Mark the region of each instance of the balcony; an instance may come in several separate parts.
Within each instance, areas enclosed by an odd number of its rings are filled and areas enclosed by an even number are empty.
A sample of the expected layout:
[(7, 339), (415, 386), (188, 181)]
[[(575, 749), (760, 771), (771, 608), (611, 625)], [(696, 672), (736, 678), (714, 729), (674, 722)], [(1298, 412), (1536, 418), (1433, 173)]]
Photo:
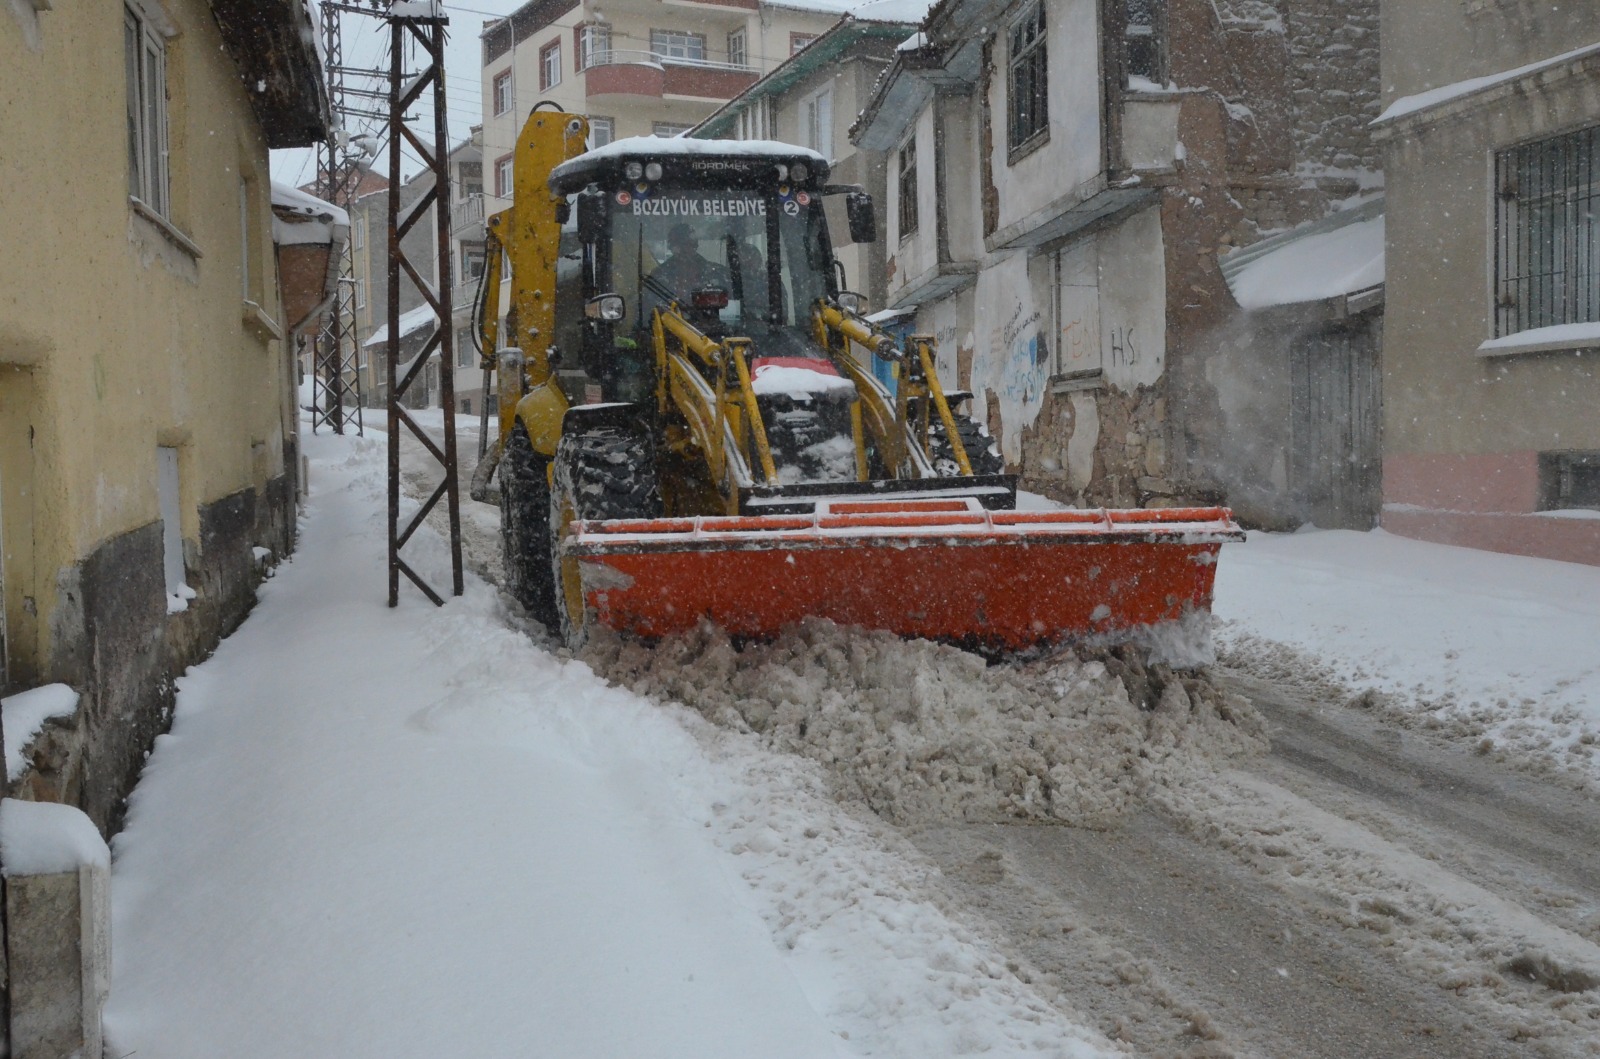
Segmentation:
[(591, 100), (620, 96), (655, 98), (683, 98), (722, 101), (733, 98), (759, 79), (758, 71), (751, 67), (701, 60), (663, 56), (653, 52), (614, 50), (603, 53), (584, 70), (586, 97)]
[(484, 219), (484, 197), (480, 194), (474, 194), (452, 204), (451, 215), (451, 231), (453, 235), (460, 236), (465, 232), (475, 233), (480, 239), (483, 233)]

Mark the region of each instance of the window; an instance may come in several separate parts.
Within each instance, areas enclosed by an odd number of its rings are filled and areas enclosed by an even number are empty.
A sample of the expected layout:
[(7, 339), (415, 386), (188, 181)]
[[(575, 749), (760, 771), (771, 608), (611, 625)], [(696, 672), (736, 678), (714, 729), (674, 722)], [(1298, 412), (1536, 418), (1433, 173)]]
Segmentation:
[(899, 150), (897, 187), (899, 236), (902, 240), (918, 228), (918, 195), (916, 141), (914, 134)]
[(461, 250), (461, 275), (466, 279), (475, 281), (481, 277), (484, 271), (485, 263), (485, 249), (480, 246), (463, 246)]
[(692, 126), (684, 124), (661, 122), (654, 122), (652, 129), (652, 134), (658, 137), (676, 137), (687, 131)]
[(1600, 321), (1600, 160), (1600, 126), (1596, 126), (1500, 152), (1496, 155), (1496, 336), (1542, 327)]
[(730, 65), (743, 66), (747, 64), (746, 30), (742, 29), (727, 34), (727, 60)]
[[(456, 358), (457, 367), (473, 367), (477, 361), (477, 355), (472, 343), (472, 337), (470, 328), (465, 327), (457, 329), (455, 338)], [(470, 414), (470, 403), (462, 410)]]
[(157, 446), (157, 477), (158, 509), (162, 520), (163, 574), (168, 613), (186, 610), (188, 600), (194, 598), (194, 593), (186, 584), (186, 570), (183, 552), (182, 525), (182, 502), (179, 457), (179, 449), (171, 446)]
[(817, 151), (827, 157), (832, 157), (832, 92), (829, 86), (801, 100), (799, 107), (799, 134), (801, 144)]
[(128, 132), (129, 194), (163, 217), (169, 216), (167, 113), (165, 60), (165, 40), (151, 24), (131, 7), (124, 7), (126, 110)]
[(652, 29), (650, 34), (651, 50), (659, 59), (679, 59), (693, 61), (704, 61), (706, 56), (706, 39), (704, 35), (678, 31)]
[(352, 228), (352, 235), (353, 249), (359, 250), (365, 248), (367, 225), (367, 216), (358, 214), (354, 220)]
[(578, 70), (587, 69), (594, 66), (608, 65), (611, 61), (611, 29), (609, 25), (601, 24), (589, 24), (578, 28)]
[(791, 55), (797, 54), (810, 44), (816, 39), (817, 35), (791, 32), (790, 37)]
[(590, 131), (589, 144), (591, 148), (603, 146), (615, 140), (614, 118), (606, 117), (590, 117), (589, 121)]
[(494, 174), (495, 196), (503, 198), (509, 198), (512, 192), (513, 172), (513, 156), (509, 154), (495, 161)]
[(1008, 146), (1013, 150), (1048, 134), (1047, 84), (1044, 4), (1041, 0), (1011, 30), (1009, 36), (1008, 107)]
[(562, 73), (560, 43), (559, 38), (542, 47), (539, 53), (540, 91), (546, 91), (560, 83)]
[(1600, 451), (1563, 451), (1540, 453), (1541, 502), (1539, 506), (1542, 510), (1600, 508)]
[(365, 285), (362, 279), (357, 278), (352, 280), (352, 299), (354, 308), (359, 310), (365, 308), (367, 303), (366, 298)]
[(251, 195), (249, 182), (241, 177), (239, 184), (241, 251), (241, 275), (242, 297), (245, 302), (257, 301), (252, 285), (253, 273), (251, 266), (251, 258), (254, 251), (254, 240), (253, 236)]
[(1166, 79), (1164, 58), (1162, 20), (1164, 14), (1165, 0), (1126, 0), (1126, 20), (1124, 30), (1125, 73), (1129, 78), (1140, 77), (1161, 85)]
[(513, 106), (513, 72), (510, 68), (495, 75), (492, 80), (492, 95), (494, 111), (496, 116), (509, 112)]

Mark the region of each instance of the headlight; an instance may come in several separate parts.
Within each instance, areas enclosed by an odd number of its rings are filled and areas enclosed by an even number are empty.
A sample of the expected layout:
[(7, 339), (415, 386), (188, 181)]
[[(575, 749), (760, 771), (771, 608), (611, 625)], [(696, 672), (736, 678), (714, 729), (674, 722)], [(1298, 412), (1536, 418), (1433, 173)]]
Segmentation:
[(860, 293), (848, 291), (840, 291), (836, 297), (837, 303), (842, 310), (859, 315), (866, 301)]
[(663, 170), (660, 162), (650, 162), (644, 168), (644, 175), (646, 179), (653, 182), (661, 178)]
[(608, 293), (592, 297), (585, 305), (585, 314), (588, 318), (611, 322), (623, 320), (625, 313), (624, 299), (620, 294)]
[(627, 179), (631, 181), (639, 180), (643, 175), (644, 169), (641, 163), (635, 161), (626, 163), (624, 170), (624, 174)]
[(795, 182), (803, 182), (810, 176), (809, 167), (803, 162), (796, 162), (789, 170)]
[(781, 183), (785, 182), (788, 178), (789, 171), (787, 166), (779, 163), (775, 168), (777, 181)]

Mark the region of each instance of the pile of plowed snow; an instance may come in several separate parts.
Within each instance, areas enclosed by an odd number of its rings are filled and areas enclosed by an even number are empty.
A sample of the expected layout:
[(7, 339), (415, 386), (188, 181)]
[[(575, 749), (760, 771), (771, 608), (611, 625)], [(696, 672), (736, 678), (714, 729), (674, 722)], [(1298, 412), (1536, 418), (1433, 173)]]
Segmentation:
[(980, 656), (931, 642), (811, 621), (785, 631), (775, 642), (737, 646), (720, 630), (710, 626), (648, 646), (613, 634), (597, 634), (582, 654), (598, 673), (636, 693), (686, 704), (721, 726), (759, 734), (771, 747), (813, 758), (831, 769), (843, 796), (859, 796), (876, 812), (898, 823), (958, 820), (1050, 819), (1088, 825), (1109, 823), (1147, 788), (1191, 764), (1265, 750), (1264, 724), (1252, 706), (1217, 689), (1202, 671), (1176, 671), (1130, 646), (1107, 651), (1066, 651), (1025, 662), (988, 666)]

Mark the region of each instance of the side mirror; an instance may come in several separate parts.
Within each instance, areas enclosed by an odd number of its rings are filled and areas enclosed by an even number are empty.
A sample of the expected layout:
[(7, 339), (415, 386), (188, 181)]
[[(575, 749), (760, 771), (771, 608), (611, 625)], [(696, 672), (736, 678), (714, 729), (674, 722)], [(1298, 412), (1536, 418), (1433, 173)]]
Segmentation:
[(847, 193), (845, 201), (849, 232), (853, 243), (872, 243), (876, 241), (877, 235), (874, 205), (871, 195), (863, 190)]
[(579, 240), (584, 243), (594, 243), (602, 237), (605, 224), (605, 209), (604, 196), (597, 194), (582, 193), (577, 197), (578, 209), (578, 232)]

